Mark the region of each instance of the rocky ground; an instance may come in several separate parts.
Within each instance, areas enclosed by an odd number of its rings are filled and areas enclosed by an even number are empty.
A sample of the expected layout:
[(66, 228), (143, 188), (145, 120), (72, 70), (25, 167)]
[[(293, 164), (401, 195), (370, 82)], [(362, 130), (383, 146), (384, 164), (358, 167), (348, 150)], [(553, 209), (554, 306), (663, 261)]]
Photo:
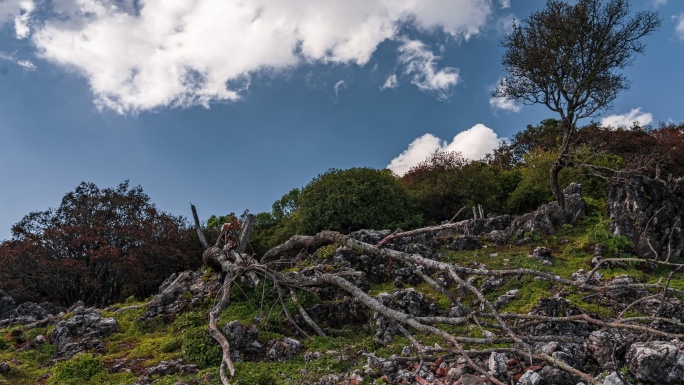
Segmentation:
[[(667, 247), (663, 233), (680, 242), (676, 219), (657, 222), (663, 229), (659, 234), (650, 230), (653, 217), (634, 217), (634, 190), (614, 191), (607, 207), (581, 199), (581, 186), (571, 185), (566, 191), (573, 224), (560, 225), (552, 203), (522, 217), (493, 216), (444, 225), (442, 229), (386, 240), (391, 231), (363, 230), (350, 234), (350, 239), (372, 247), (385, 240), (383, 248), (458, 267), (459, 285), (442, 270), (403, 263), (362, 252), (357, 248), (332, 244), (280, 253), (269, 266), (285, 275), (306, 274), (313, 269), (348, 272), (346, 279), (384, 307), (455, 337), (452, 342), (437, 334), (408, 327), (368, 307), (360, 297), (330, 285), (312, 286), (291, 295), (279, 292), (268, 279), (255, 280), (245, 276), (235, 281), (230, 304), (221, 314), (218, 325), (231, 344), (230, 356), (236, 368), (233, 384), (493, 384), (569, 385), (588, 384), (684, 384), (684, 305), (684, 277), (680, 254), (661, 254)], [(207, 318), (222, 284), (217, 274), (209, 270), (174, 274), (162, 284), (157, 295), (143, 302), (131, 301), (104, 309), (87, 308), (78, 303), (65, 310), (46, 303), (16, 305), (11, 297), (0, 291), (0, 384), (219, 384), (220, 346), (208, 335)], [(652, 252), (624, 240), (636, 230), (651, 238), (659, 258), (644, 260), (637, 252)], [(490, 272), (516, 270), (516, 274)], [(321, 329), (316, 331), (306, 317)], [(505, 323), (497, 322), (494, 311)], [(640, 205), (659, 204), (640, 201)]]

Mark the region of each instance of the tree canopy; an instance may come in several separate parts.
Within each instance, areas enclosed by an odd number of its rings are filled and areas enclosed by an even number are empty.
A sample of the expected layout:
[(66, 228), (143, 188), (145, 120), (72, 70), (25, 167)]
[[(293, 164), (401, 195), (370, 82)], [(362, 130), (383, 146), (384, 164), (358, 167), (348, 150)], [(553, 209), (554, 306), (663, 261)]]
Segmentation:
[(332, 169), (316, 177), (302, 190), (297, 199), (300, 228), (305, 234), (312, 234), (324, 229), (334, 230), (346, 233), (365, 228), (394, 228), (417, 223), (415, 211), (407, 191), (401, 186), (395, 176), (389, 170), (378, 170), (370, 168), (353, 168), (345, 170)]
[(99, 189), (95, 184), (83, 182), (74, 191), (66, 194), (58, 208), (29, 214), (12, 228), (13, 238), (0, 245), (0, 288), (12, 292), (18, 290), (15, 297), (33, 300), (49, 300), (68, 305), (80, 300), (86, 303), (103, 305), (120, 300), (130, 295), (145, 297), (155, 292), (159, 284), (171, 274), (184, 269), (196, 267), (201, 263), (201, 248), (183, 218), (160, 212), (139, 186), (131, 188), (127, 181), (114, 188)]
[(548, 0), (544, 9), (533, 13), (530, 17), (513, 26), (513, 30), (503, 41), (505, 52), (502, 63), (508, 75), (493, 92), (493, 96), (506, 98), (529, 104), (542, 104), (560, 116), (560, 125), (563, 138), (559, 154), (550, 169), (550, 179), (551, 189), (559, 204), (560, 210), (565, 210), (564, 198), (558, 183), (558, 173), (566, 165), (571, 136), (579, 119), (593, 116), (599, 111), (609, 107), (620, 92), (629, 88), (630, 83), (621, 70), (632, 64), (636, 55), (644, 52), (645, 46), (641, 39), (655, 31), (661, 23), (656, 12), (639, 12), (630, 17), (628, 0), (579, 0), (574, 6), (558, 0)]

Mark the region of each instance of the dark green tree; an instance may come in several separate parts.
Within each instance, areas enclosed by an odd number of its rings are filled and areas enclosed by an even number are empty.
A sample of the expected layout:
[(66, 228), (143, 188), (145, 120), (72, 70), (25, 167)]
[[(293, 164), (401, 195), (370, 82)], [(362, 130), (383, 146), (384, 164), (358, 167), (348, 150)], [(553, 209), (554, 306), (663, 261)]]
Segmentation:
[(297, 200), (299, 206), (297, 212), (300, 231), (306, 234), (312, 234), (322, 230), (333, 230), (345, 233), (365, 228), (383, 229), (410, 226), (418, 223), (418, 217), (408, 193), (389, 170), (378, 170), (370, 168), (353, 168), (345, 170), (332, 169), (314, 178), (301, 192)]
[(567, 163), (571, 139), (579, 119), (594, 116), (598, 111), (608, 108), (620, 92), (629, 88), (630, 83), (621, 70), (632, 64), (636, 55), (644, 52), (645, 46), (641, 39), (655, 31), (661, 23), (656, 12), (639, 12), (630, 17), (628, 0), (579, 0), (573, 6), (558, 0), (548, 0), (545, 8), (532, 14), (520, 24), (515, 24), (502, 43), (506, 50), (502, 63), (508, 75), (493, 92), (493, 96), (506, 98), (529, 104), (542, 104), (560, 116), (561, 145), (557, 157), (550, 167), (549, 178), (551, 189), (561, 211), (565, 213), (565, 201), (558, 180), (558, 174)]

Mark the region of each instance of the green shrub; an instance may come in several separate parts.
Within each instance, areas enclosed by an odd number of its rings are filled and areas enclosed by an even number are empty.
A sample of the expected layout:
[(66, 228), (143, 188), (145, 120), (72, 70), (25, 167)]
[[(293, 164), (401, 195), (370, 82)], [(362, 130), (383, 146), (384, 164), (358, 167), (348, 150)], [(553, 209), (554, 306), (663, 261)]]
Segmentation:
[(0, 334), (0, 350), (5, 350), (9, 349), (10, 346), (9, 345), (6, 341), (4, 336)]
[(161, 352), (164, 353), (168, 353), (173, 352), (182, 348), (183, 342), (184, 341), (180, 338), (169, 338), (168, 340), (164, 341), (160, 347)]
[(419, 218), (407, 191), (389, 170), (379, 170), (368, 168), (352, 168), (345, 170), (332, 169), (316, 177), (302, 190), (297, 199), (299, 220), (299, 229), (306, 234), (313, 234), (323, 230), (332, 230), (346, 233), (364, 228), (373, 229), (391, 229), (399, 227), (410, 227), (419, 223)]
[(70, 360), (56, 363), (54, 367), (54, 374), (50, 379), (52, 384), (67, 385), (81, 385), (97, 383), (103, 383), (102, 377), (106, 376), (107, 370), (101, 357), (96, 357), (90, 354), (79, 354)]
[(222, 351), (219, 344), (211, 337), (206, 327), (200, 328), (190, 328), (183, 333), (182, 346), (182, 351), (183, 355), (188, 361), (197, 365), (201, 368), (206, 368), (212, 366), (216, 366), (220, 364), (222, 356)]

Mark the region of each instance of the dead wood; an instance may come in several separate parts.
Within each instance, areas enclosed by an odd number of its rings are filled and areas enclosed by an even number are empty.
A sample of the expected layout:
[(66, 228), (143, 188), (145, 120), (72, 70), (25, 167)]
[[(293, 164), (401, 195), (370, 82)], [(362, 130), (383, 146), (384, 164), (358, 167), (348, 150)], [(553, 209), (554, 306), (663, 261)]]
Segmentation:
[[(411, 254), (385, 247), (390, 241), (398, 238), (460, 227), (462, 223), (452, 223), (404, 232), (393, 233), (374, 245), (362, 242), (337, 232), (324, 231), (312, 236), (295, 236), (265, 253), (260, 262), (244, 253), (253, 224), (248, 218), (242, 229), (237, 245), (229, 244), (207, 247), (204, 253), (204, 261), (219, 268), (225, 275), (221, 298), (211, 311), (209, 319), (211, 334), (222, 346), (221, 382), (229, 384), (225, 368), (233, 375), (234, 371), (230, 357), (230, 345), (216, 323), (229, 301), (231, 284), (236, 278), (245, 277), (255, 283), (262, 278), (271, 281), (278, 294), (278, 300), (286, 317), (301, 335), (308, 336), (288, 311), (284, 302), (284, 292), (288, 293), (304, 323), (318, 335), (326, 335), (297, 300), (297, 291), (323, 287), (336, 287), (361, 303), (368, 309), (397, 325), (397, 330), (407, 336), (420, 356), (410, 358), (416, 361), (427, 359), (436, 351), (421, 346), (414, 336), (414, 332), (436, 335), (444, 339), (448, 346), (439, 351), (454, 357), (462, 357), (470, 368), (495, 384), (505, 384), (485, 367), (473, 360), (473, 356), (495, 352), (507, 352), (531, 363), (533, 359), (542, 360), (591, 384), (601, 384), (590, 373), (586, 373), (540, 350), (537, 343), (550, 342), (570, 342), (581, 344), (586, 338), (563, 335), (532, 335), (528, 333), (531, 327), (542, 323), (591, 325), (594, 329), (606, 329), (638, 333), (668, 339), (683, 339), (684, 334), (660, 330), (654, 324), (654, 320), (684, 329), (684, 324), (676, 320), (657, 316), (669, 294), (684, 294), (684, 290), (671, 288), (672, 273), (668, 276), (665, 284), (594, 284), (589, 280), (574, 280), (535, 270), (522, 268), (505, 270), (466, 267), (431, 259), (418, 254)], [(362, 272), (323, 265), (313, 265), (294, 272), (281, 273), (279, 260), (285, 253), (311, 251), (330, 244), (346, 247), (354, 252), (409, 267), (419, 277), (437, 292), (448, 298), (453, 306), (463, 306), (454, 290), (472, 293), (480, 307), (467, 309), (466, 315), (458, 317), (438, 316), (414, 316), (404, 311), (391, 308), (369, 295), (353, 282), (361, 276)], [(558, 287), (587, 292), (594, 296), (600, 296), (611, 290), (639, 288), (658, 292), (643, 296), (632, 302), (614, 319), (605, 319), (585, 313), (563, 316), (552, 316), (533, 314), (501, 314), (483, 292), (464, 277), (498, 277), (508, 279), (524, 276), (550, 282)], [(659, 298), (661, 305), (651, 316), (622, 318), (627, 311), (642, 302)], [(455, 335), (442, 325), (468, 325), (482, 332), (483, 337)], [(634, 258), (601, 259), (590, 275), (594, 274), (605, 263), (618, 261), (624, 263), (646, 261)], [(683, 265), (666, 261), (648, 261), (679, 270)], [(436, 273), (449, 280), (452, 285), (445, 285), (432, 278)], [(510, 344), (511, 348), (491, 348), (495, 344)], [(467, 350), (461, 344), (471, 345)]]

